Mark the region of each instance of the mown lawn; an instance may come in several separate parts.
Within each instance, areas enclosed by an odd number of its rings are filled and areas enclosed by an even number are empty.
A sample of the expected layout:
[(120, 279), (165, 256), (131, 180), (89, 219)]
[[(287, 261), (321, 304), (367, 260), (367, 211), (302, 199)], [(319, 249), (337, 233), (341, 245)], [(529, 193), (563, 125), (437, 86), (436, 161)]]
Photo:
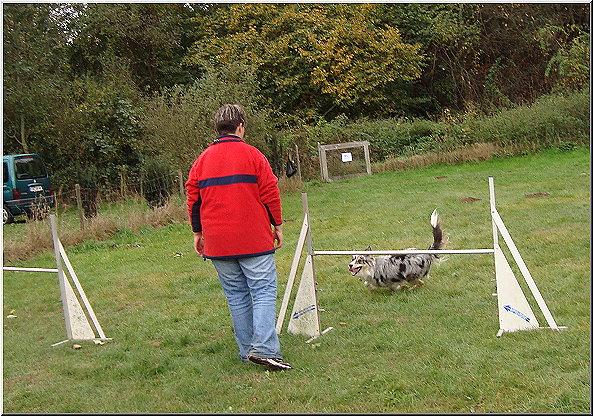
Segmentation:
[[(452, 166), (438, 166), (403, 172), (387, 172), (328, 184), (306, 183), (315, 250), (333, 250), (426, 248), (431, 242), (429, 216), (437, 208), (453, 249), (493, 247), (489, 205), (488, 176), (494, 176), (497, 208), (558, 325), (569, 327), (566, 331), (539, 330), (508, 333), (497, 339), (498, 317), (492, 255), (452, 255), (432, 272), (424, 287), (409, 291), (368, 290), (347, 271), (348, 256), (317, 256), (315, 260), (322, 328), (335, 328), (311, 344), (303, 337), (286, 334), (286, 323), (281, 338), (284, 358), (296, 368), (288, 372), (273, 372), (238, 361), (227, 307), (211, 263), (200, 260), (193, 254), (191, 232), (186, 224), (172, 224), (161, 229), (145, 228), (141, 233), (121, 232), (107, 241), (89, 241), (66, 250), (105, 333), (114, 340), (101, 346), (85, 343), (76, 351), (68, 344), (49, 347), (65, 338), (58, 281), (54, 274), (3, 272), (3, 407), (5, 412), (109, 412), (292, 413), (296, 412), (523, 413), (590, 413), (590, 156), (588, 148)], [(283, 195), (286, 244), (277, 253), (280, 305), (302, 221), (301, 193)], [(509, 254), (509, 260), (542, 326), (547, 324)], [(53, 253), (47, 253), (21, 264), (30, 267), (54, 267)]]

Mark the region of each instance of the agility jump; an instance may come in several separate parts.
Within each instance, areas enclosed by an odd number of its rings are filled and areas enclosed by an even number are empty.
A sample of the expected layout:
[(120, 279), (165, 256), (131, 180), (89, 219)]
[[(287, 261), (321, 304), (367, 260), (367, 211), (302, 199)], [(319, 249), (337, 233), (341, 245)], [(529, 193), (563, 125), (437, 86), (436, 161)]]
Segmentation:
[[(106, 337), (70, 262), (63, 246), (58, 237), (54, 214), (50, 214), (50, 225), (57, 269), (18, 267), (3, 267), (3, 271), (36, 272), (57, 273), (60, 287), (62, 305), (67, 339), (51, 345), (56, 346), (71, 341), (92, 341), (99, 343), (113, 339)], [(70, 276), (71, 284), (65, 271), (62, 262), (65, 264)]]
[[(494, 254), (494, 259), (499, 317), (499, 330), (496, 337), (501, 337), (504, 332), (545, 328), (556, 330), (567, 329), (557, 325), (536, 284), (495, 207), (494, 178), (489, 176), (490, 205), (493, 234), (493, 247), (480, 249), (438, 250), (367, 250), (363, 251), (349, 250), (313, 250), (307, 195), (303, 192), (302, 197), (304, 214), (303, 223), (288, 279), (276, 326), (277, 334), (281, 332), (305, 240), (307, 244), (307, 254), (298, 290), (287, 330), (288, 333), (304, 335), (310, 337), (306, 342), (309, 342), (332, 329), (332, 326), (321, 332), (319, 313), (319, 306), (317, 302), (314, 257), (320, 255), (394, 255), (417, 254)], [(544, 328), (540, 326), (499, 244), (499, 232), (503, 238), (549, 326)]]

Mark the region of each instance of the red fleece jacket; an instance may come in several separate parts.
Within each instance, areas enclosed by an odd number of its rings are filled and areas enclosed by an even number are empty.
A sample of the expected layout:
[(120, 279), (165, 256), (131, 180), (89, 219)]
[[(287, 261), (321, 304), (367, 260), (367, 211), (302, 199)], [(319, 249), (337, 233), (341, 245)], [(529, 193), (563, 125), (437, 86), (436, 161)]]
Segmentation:
[(280, 193), (277, 185), (278, 179), (273, 173), (266, 157), (256, 148), (244, 142), (239, 136), (225, 135), (216, 139), (195, 161), (189, 173), (189, 177), (185, 185), (189, 218), (194, 232), (202, 231), (204, 238), (204, 258), (223, 259), (257, 256), (274, 252), (274, 238), (271, 225), (282, 225), (282, 215)]

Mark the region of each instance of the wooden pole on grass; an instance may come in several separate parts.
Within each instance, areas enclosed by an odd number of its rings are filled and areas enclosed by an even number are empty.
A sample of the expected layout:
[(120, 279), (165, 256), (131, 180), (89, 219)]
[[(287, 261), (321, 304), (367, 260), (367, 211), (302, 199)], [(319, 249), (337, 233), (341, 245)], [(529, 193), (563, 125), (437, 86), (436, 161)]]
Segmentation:
[(299, 152), (298, 145), (295, 144), (295, 149), (297, 165), (297, 171), (299, 179), (299, 183), (302, 184), (302, 177), (301, 170), (300, 157)]
[(75, 184), (75, 190), (77, 202), (78, 214), (79, 212), (80, 228), (82, 230), (84, 230), (84, 215), (82, 206), (81, 191), (79, 183)]
[(179, 188), (180, 196), (183, 198), (185, 194), (184, 191), (184, 187), (182, 171), (179, 168), (178, 172), (178, 176)]

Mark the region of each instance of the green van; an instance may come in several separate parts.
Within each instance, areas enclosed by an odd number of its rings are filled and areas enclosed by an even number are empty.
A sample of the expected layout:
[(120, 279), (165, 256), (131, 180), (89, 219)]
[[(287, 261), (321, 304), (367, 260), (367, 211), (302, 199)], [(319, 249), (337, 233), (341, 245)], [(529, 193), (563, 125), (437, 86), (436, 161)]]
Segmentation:
[(53, 207), (55, 203), (53, 193), (51, 188), (49, 176), (42, 158), (36, 154), (15, 154), (13, 155), (3, 155), (3, 225), (13, 221), (15, 216), (27, 214), (30, 217), (44, 212), (49, 207)]

